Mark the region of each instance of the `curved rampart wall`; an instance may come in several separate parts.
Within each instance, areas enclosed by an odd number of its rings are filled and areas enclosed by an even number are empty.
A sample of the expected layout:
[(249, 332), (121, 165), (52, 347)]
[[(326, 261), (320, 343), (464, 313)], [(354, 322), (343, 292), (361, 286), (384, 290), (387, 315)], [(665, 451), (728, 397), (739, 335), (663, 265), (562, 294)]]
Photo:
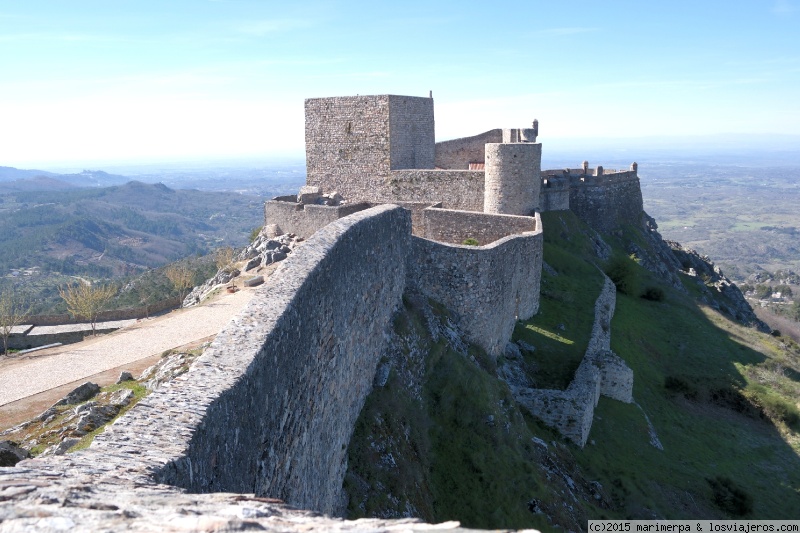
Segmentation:
[(465, 170), (469, 168), (469, 163), (484, 161), (484, 149), (486, 143), (499, 143), (503, 142), (503, 133), (501, 129), (494, 129), (483, 133), (473, 136), (438, 142), (435, 145), (435, 167), (442, 169), (456, 169)]
[(380, 201), (391, 203), (395, 201), (410, 202), (442, 202), (444, 208), (474, 211), (483, 211), (484, 187), (484, 171), (454, 170), (398, 170), (391, 172), (383, 187), (372, 192), (373, 197)]
[(511, 215), (497, 215), (468, 211), (431, 208), (421, 211), (422, 232), (420, 236), (430, 240), (461, 245), (467, 239), (475, 239), (480, 247), (513, 234), (536, 231), (537, 223), (536, 218)]
[(509, 236), (485, 246), (468, 246), (444, 244), (412, 236), (412, 256), (408, 270), (408, 285), (443, 304), (457, 316), (468, 339), (494, 356), (499, 354), (510, 337), (517, 319), (528, 319), (538, 311), (543, 239), (541, 221), (539, 214), (535, 215), (536, 231)]
[(318, 232), (290, 256), (259, 291), (246, 310), (224, 329), (179, 384), (154, 392), (98, 440), (148, 440), (146, 448), (165, 455), (155, 461), (163, 466), (154, 475), (158, 482), (183, 487), (192, 492), (238, 492), (280, 498), (296, 506), (331, 513), (341, 509), (340, 494), (346, 466), (346, 448), (363, 402), (370, 390), (386, 330), (404, 289), (406, 260), (410, 249), (410, 217), (407, 211), (393, 206), (380, 206), (337, 221)]

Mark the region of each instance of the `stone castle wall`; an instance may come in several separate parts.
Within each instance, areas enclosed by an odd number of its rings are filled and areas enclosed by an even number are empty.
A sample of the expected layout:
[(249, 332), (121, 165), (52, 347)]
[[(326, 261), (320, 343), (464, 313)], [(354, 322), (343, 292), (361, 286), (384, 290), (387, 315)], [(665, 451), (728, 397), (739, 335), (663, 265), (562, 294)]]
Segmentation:
[(440, 243), (416, 237), (412, 238), (413, 259), (408, 266), (408, 285), (446, 306), (457, 318), (470, 341), (480, 346), (493, 356), (498, 355), (510, 337), (517, 320), (530, 318), (538, 311), (543, 239), (540, 217), (535, 217), (536, 230), (509, 236), (485, 246), (468, 246)]
[(643, 202), (639, 179), (635, 171), (629, 171), (615, 174), (577, 178), (571, 178), (569, 204), (571, 209), (582, 220), (598, 232), (607, 233), (627, 223), (638, 223), (641, 219), (643, 208)]
[(330, 223), (350, 214), (369, 208), (372, 204), (364, 202), (334, 206), (311, 204), (303, 204), (296, 201), (296, 196), (289, 196), (267, 201), (264, 206), (265, 218), (265, 224), (276, 224), (282, 233), (292, 233), (306, 239)]
[(570, 188), (570, 181), (568, 177), (549, 175), (545, 175), (545, 171), (542, 171), (542, 180), (540, 192), (540, 208), (542, 212), (561, 210), (569, 210)]
[(435, 146), (435, 167), (440, 169), (469, 170), (469, 163), (479, 163), (484, 162), (485, 154), (485, 144), (490, 143), (503, 143), (503, 133), (501, 129), (494, 129), (474, 136), (438, 142)]
[(379, 190), (379, 201), (442, 202), (443, 208), (475, 211), (483, 211), (484, 187), (484, 171), (454, 170), (400, 170), (391, 172), (383, 188)]
[(389, 95), (309, 99), (305, 100), (305, 130), (307, 185), (323, 187), (327, 191), (336, 191), (351, 200), (370, 199), (371, 191), (382, 182), (382, 177), (388, 175), (390, 167)]
[(435, 158), (434, 107), (432, 98), (425, 98), (393, 95), (389, 95), (390, 156), (390, 166), (391, 170), (404, 169), (433, 169)]
[[(326, 226), (295, 251), (266, 282), (246, 310), (220, 333), (179, 386), (154, 393), (114, 427), (123, 430), (136, 425), (142, 433), (157, 435), (157, 441), (178, 449), (154, 475), (159, 482), (186, 488), (192, 492), (239, 492), (279, 498), (303, 508), (331, 513), (341, 510), (340, 492), (346, 467), (346, 450), (356, 419), (371, 385), (391, 316), (399, 304), (405, 283), (405, 267), (410, 248), (410, 216), (406, 210), (384, 205), (355, 214)], [(117, 430), (107, 434), (109, 439), (117, 438)]]
[(430, 208), (422, 211), (421, 216), (422, 231), (417, 234), (427, 239), (452, 244), (463, 244), (466, 239), (476, 239), (480, 247), (508, 236), (537, 230), (537, 220), (533, 217), (510, 215), (497, 215), (468, 211)]

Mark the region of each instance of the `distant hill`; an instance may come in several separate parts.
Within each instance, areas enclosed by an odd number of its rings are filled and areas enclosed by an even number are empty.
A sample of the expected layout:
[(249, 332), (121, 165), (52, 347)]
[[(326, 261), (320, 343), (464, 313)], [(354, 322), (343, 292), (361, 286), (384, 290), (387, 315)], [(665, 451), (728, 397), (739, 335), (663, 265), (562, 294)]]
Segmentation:
[[(228, 192), (204, 192), (192, 190), (173, 190), (162, 184), (147, 184), (134, 181), (111, 187), (87, 188), (72, 187), (58, 179), (47, 183), (62, 188), (57, 191), (18, 190), (0, 195), (0, 278), (19, 277), (19, 272), (39, 267), (28, 282), (56, 273), (102, 278), (115, 278), (159, 266), (182, 257), (205, 253), (221, 245), (243, 245), (252, 229), (263, 223), (263, 198)], [(17, 187), (30, 186), (51, 178), (38, 178), (7, 182)]]
[(45, 176), (35, 176), (27, 178), (18, 179), (11, 181), (0, 181), (0, 195), (15, 192), (44, 191), (50, 191), (67, 189), (76, 187), (74, 185), (61, 180)]
[(38, 170), (27, 170), (10, 167), (0, 166), (0, 182), (17, 180), (41, 176), (48, 176), (50, 177), (58, 175), (55, 173)]
[[(27, 170), (10, 167), (0, 167), (0, 186), (4, 182), (35, 179), (44, 187), (49, 183), (45, 181), (41, 181), (41, 178), (54, 178), (56, 182), (64, 182), (77, 187), (102, 187), (123, 184), (131, 180), (126, 176), (110, 174), (106, 172), (97, 170), (84, 170), (80, 173), (62, 174), (39, 170)], [(55, 182), (55, 189), (61, 188)], [(52, 190), (43, 188), (35, 190)], [(5, 190), (0, 190), (1, 195)]]

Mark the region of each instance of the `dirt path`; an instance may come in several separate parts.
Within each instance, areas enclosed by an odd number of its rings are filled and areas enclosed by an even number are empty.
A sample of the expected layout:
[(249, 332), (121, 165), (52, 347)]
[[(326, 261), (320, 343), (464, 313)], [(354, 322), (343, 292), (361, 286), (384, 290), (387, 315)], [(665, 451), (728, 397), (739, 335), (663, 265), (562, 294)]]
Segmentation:
[[(12, 425), (11, 418), (17, 419), (16, 413), (29, 411), (32, 406), (41, 402), (45, 408), (62, 396), (61, 390), (76, 386), (90, 377), (100, 377), (102, 381), (116, 380), (121, 370), (140, 371), (152, 364), (164, 351), (184, 346), (215, 335), (250, 301), (254, 289), (245, 289), (233, 294), (224, 293), (214, 300), (197, 307), (177, 311), (158, 317), (144, 320), (114, 333), (75, 344), (42, 350), (17, 359), (3, 360), (0, 366), (0, 428)], [(58, 396), (51, 403), (47, 403), (52, 395)]]

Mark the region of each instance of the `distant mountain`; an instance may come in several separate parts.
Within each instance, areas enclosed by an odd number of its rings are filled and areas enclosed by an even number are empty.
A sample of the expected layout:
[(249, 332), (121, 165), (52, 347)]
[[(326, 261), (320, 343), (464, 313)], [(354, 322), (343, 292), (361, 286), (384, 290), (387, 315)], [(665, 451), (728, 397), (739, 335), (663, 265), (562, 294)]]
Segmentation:
[[(84, 170), (80, 173), (62, 174), (39, 170), (27, 170), (10, 167), (0, 167), (0, 183), (4, 182), (46, 177), (53, 178), (60, 182), (64, 182), (77, 187), (102, 187), (123, 184), (131, 180), (129, 177), (111, 174), (97, 170)], [(47, 182), (40, 182), (41, 186), (46, 186)], [(56, 185), (55, 189), (62, 188)], [(33, 189), (36, 190), (49, 190), (47, 189)], [(1, 195), (4, 191), (0, 190)]]
[[(116, 277), (159, 266), (179, 258), (209, 251), (221, 245), (243, 245), (252, 229), (263, 223), (263, 198), (227, 192), (205, 192), (190, 190), (173, 190), (162, 184), (147, 184), (134, 181), (113, 187), (78, 188), (62, 182), (49, 183), (62, 189), (54, 191), (17, 190), (0, 196), (0, 276), (11, 276), (14, 270), (38, 267), (42, 275), (57, 272), (94, 277)], [(18, 186), (26, 180), (11, 182)]]
[(45, 176), (35, 176), (29, 178), (19, 179), (12, 181), (0, 181), (0, 195), (15, 192), (38, 191), (50, 191), (68, 189), (74, 188), (74, 185), (61, 180)]
[(41, 176), (56, 176), (56, 173), (38, 170), (24, 170), (11, 167), (0, 166), (0, 182), (17, 180)]

